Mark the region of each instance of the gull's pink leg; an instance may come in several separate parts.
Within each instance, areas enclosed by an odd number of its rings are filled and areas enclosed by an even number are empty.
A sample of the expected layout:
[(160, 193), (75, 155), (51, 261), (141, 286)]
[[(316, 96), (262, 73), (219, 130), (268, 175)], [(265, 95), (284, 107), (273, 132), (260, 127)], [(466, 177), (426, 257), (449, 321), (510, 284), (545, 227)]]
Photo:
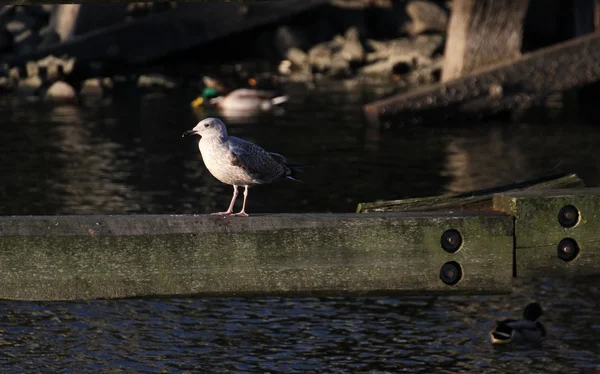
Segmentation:
[(246, 216), (247, 218), (248, 214), (245, 211), (247, 197), (248, 195), (248, 188), (249, 188), (246, 184), (245, 188), (243, 196), (244, 195), (243, 205), (242, 208), (240, 212), (233, 214), (236, 216)]
[(238, 195), (238, 186), (233, 185), (235, 186), (233, 186), (234, 189), (233, 196), (230, 204), (228, 210), (224, 212), (220, 212), (212, 213), (212, 215), (229, 215), (232, 213), (235, 202)]

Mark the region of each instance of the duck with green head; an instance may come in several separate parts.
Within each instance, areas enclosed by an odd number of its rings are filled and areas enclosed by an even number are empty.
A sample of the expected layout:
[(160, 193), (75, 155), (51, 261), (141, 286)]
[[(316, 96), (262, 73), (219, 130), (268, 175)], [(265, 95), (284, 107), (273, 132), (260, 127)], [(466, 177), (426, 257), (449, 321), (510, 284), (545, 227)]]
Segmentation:
[(275, 92), (256, 88), (245, 88), (230, 89), (220, 81), (211, 77), (206, 76), (202, 78), (205, 86), (201, 96), (192, 101), (191, 105), (195, 108), (208, 105), (214, 107), (218, 110), (225, 116), (241, 116), (254, 115), (270, 111), (288, 101), (288, 97), (284, 95), (277, 95)]
[(539, 303), (535, 302), (527, 305), (524, 310), (522, 320), (512, 319), (508, 319), (497, 321), (494, 329), (489, 333), (492, 344), (525, 343), (538, 343), (545, 339), (547, 334), (544, 325), (538, 320), (543, 314), (543, 309)]

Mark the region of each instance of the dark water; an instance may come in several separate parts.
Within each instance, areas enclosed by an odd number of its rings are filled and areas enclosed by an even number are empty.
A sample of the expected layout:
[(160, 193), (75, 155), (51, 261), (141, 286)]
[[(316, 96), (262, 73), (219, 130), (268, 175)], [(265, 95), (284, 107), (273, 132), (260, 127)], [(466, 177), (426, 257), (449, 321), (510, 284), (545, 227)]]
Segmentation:
[[(229, 372), (292, 373), (412, 372), (561, 373), (597, 372), (600, 367), (600, 325), (597, 308), (600, 297), (600, 283), (596, 279), (544, 280), (517, 281), (513, 296), (459, 297), (356, 298), (285, 298), (225, 299), (221, 298), (150, 300), (124, 300), (42, 303), (0, 302), (0, 360), (2, 371), (23, 372), (59, 371), (66, 372)], [(540, 347), (492, 347), (487, 335), (493, 320), (520, 314), (515, 308), (533, 299), (540, 300), (546, 309), (544, 319), (550, 337)]]
[[(371, 298), (140, 299), (80, 302), (30, 303), (5, 301), (0, 303), (0, 365), (2, 372), (298, 372), (331, 373), (346, 372), (598, 372), (600, 363), (599, 279), (593, 277), (577, 279), (532, 279), (516, 281), (512, 296)], [(285, 113), (256, 120), (230, 121), (230, 133), (258, 143), (269, 150), (285, 154), (291, 161), (313, 164), (301, 184), (283, 182), (250, 190), (248, 212), (353, 212), (358, 202), (459, 192), (527, 179), (551, 172), (575, 172), (590, 186), (598, 185), (600, 127), (548, 115), (518, 122), (466, 124), (446, 123), (375, 130), (365, 124), (359, 105), (377, 95), (374, 89), (355, 87), (346, 90), (341, 85), (310, 89), (294, 86), (286, 87), (291, 99)], [(57, 106), (8, 97), (0, 98), (2, 133), (0, 140), (0, 214), (179, 213), (204, 213), (225, 209), (230, 199), (231, 189), (218, 183), (204, 168), (194, 139), (180, 137), (183, 131), (194, 126), (199, 119), (188, 105), (195, 92), (179, 91), (119, 94), (112, 99), (88, 98), (79, 106)], [(550, 338), (540, 347), (500, 349), (490, 346), (487, 334), (495, 319), (521, 314), (522, 307), (534, 298), (543, 304)]]

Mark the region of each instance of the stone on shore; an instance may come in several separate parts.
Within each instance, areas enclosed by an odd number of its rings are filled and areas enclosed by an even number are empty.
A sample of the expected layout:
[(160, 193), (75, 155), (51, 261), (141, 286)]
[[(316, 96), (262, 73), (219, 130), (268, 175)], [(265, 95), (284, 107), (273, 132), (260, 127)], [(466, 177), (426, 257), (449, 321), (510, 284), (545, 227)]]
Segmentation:
[(407, 26), (406, 31), (413, 36), (421, 34), (425, 32), (445, 32), (448, 24), (449, 18), (447, 12), (434, 2), (419, 0), (409, 2), (406, 7), (406, 12), (412, 20), (410, 24)]

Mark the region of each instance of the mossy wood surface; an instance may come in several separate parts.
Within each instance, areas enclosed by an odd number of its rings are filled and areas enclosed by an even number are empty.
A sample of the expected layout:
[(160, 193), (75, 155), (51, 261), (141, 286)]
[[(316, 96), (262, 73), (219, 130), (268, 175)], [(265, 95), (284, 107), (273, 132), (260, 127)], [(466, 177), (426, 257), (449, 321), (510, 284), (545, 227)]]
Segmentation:
[[(541, 191), (526, 191), (506, 193), (494, 196), (494, 207), (498, 210), (514, 216), (515, 220), (515, 252), (516, 276), (553, 276), (595, 274), (600, 273), (600, 188), (587, 188), (585, 189), (568, 189)], [(565, 238), (572, 238), (577, 242), (580, 249), (579, 255), (573, 260), (569, 262), (565, 262), (558, 257), (558, 243)], [(579, 222), (573, 228), (565, 228), (559, 223), (558, 216), (559, 210), (567, 205), (573, 205), (578, 209), (580, 216)]]
[[(466, 294), (507, 293), (511, 291), (513, 236), (513, 219), (501, 213), (484, 213), (478, 214), (387, 213), (383, 214), (335, 214), (259, 215), (248, 217), (221, 217), (201, 215), (61, 216), (30, 216), (0, 217), (0, 299), (57, 300), (173, 295), (293, 295), (297, 294), (326, 295), (404, 294)], [(446, 261), (457, 261), (463, 269), (463, 279), (454, 286), (445, 285), (439, 278), (439, 269)], [(441, 234), (448, 229), (457, 229), (463, 237), (462, 247), (453, 255), (441, 249)]]
[(562, 174), (558, 175), (552, 175), (526, 181), (492, 188), (457, 194), (450, 194), (438, 196), (373, 202), (359, 203), (357, 207), (357, 213), (383, 212), (402, 211), (428, 211), (451, 210), (492, 210), (492, 198), (494, 194), (502, 192), (526, 190), (537, 190), (558, 189), (580, 187), (584, 187), (583, 181), (575, 174)]

